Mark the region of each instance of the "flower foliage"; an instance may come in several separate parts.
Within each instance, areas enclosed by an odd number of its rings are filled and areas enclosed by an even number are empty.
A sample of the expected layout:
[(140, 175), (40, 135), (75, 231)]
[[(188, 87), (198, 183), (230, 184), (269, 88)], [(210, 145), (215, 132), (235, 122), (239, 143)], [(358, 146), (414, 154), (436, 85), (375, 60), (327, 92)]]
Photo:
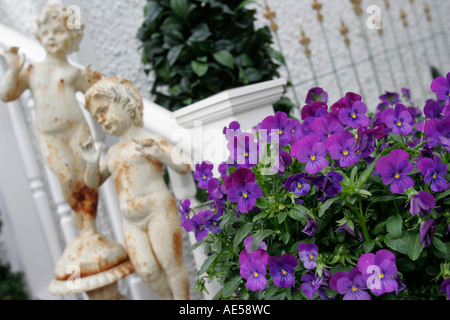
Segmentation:
[(207, 258), (199, 273), (199, 288), (204, 289), (206, 279), (218, 281), (223, 287), (216, 295), (216, 299), (341, 299), (348, 300), (395, 299), (445, 299), (450, 291), (450, 243), (449, 239), (450, 203), (449, 162), (450, 140), (449, 76), (435, 79), (430, 87), (436, 94), (436, 100), (428, 100), (424, 106), (413, 106), (407, 88), (400, 93), (388, 92), (382, 95), (376, 113), (370, 113), (359, 95), (350, 92), (329, 107), (327, 94), (322, 88), (314, 88), (309, 92), (299, 121), (281, 112), (268, 116), (245, 133), (236, 121), (223, 131), (228, 140), (229, 160), (218, 167), (219, 176), (213, 177), (210, 163), (199, 164), (195, 175), (200, 187), (208, 189), (208, 202), (201, 205), (199, 211), (191, 210), (187, 201), (180, 203), (183, 220), (182, 226), (189, 232), (194, 232), (198, 242), (193, 249), (203, 245)]

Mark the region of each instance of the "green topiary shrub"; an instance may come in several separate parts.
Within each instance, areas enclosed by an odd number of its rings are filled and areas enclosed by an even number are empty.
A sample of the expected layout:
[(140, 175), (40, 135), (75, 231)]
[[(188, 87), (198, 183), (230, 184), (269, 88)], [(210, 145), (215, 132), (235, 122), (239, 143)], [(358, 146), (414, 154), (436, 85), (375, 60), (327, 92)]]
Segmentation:
[[(155, 97), (155, 102), (172, 111), (182, 108), (224, 90), (274, 79), (279, 76), (277, 69), (279, 65), (276, 61), (283, 61), (281, 54), (271, 48), (272, 36), (268, 27), (256, 29), (254, 25), (256, 10), (249, 10), (244, 6), (252, 1), (234, 0), (221, 1), (217, 0), (149, 0), (144, 9), (145, 20), (139, 30), (137, 36), (142, 42), (142, 62), (150, 67), (146, 69), (147, 74), (154, 71), (155, 79), (151, 92)], [(288, 109), (291, 105), (287, 98), (280, 100), (280, 108)]]

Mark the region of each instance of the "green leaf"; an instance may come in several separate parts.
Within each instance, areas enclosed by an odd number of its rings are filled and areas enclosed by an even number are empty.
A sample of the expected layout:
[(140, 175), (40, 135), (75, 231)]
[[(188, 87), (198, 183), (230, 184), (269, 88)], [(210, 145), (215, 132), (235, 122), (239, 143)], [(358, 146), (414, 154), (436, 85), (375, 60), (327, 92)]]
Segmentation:
[(173, 66), (177, 60), (184, 47), (184, 45), (178, 45), (171, 48), (168, 53), (167, 58), (168, 61), (170, 66)]
[(197, 76), (201, 78), (202, 77), (208, 72), (209, 68), (208, 64), (200, 62), (194, 60), (194, 61), (191, 62), (191, 65), (192, 69)]
[(192, 35), (189, 37), (188, 42), (202, 42), (209, 38), (212, 34), (209, 29), (208, 25), (206, 23), (202, 22), (196, 26), (192, 29)]
[(413, 261), (416, 261), (419, 257), (423, 250), (423, 246), (421, 242), (420, 241), (420, 235), (418, 231), (417, 233), (410, 235), (407, 240), (408, 254), (409, 258)]
[(226, 285), (221, 292), (223, 298), (226, 298), (232, 296), (242, 282), (242, 278), (240, 275), (236, 275), (238, 276), (233, 277)]
[(197, 275), (201, 275), (208, 269), (218, 256), (218, 253), (213, 253), (206, 259), (201, 268), (198, 272)]
[(383, 241), (389, 248), (395, 251), (399, 252), (403, 254), (407, 254), (408, 252), (408, 247), (405, 239), (396, 239), (396, 240), (389, 238), (385, 238)]
[(253, 0), (245, 0), (244, 2), (243, 0), (235, 10), (236, 11), (237, 11), (243, 8), (248, 4), (255, 3), (255, 1)]
[(223, 50), (219, 50), (221, 51), (214, 52), (213, 55), (214, 58), (218, 63), (231, 69), (234, 69), (234, 59), (230, 52)]
[(332, 204), (340, 198), (336, 197), (332, 197), (334, 198), (330, 198), (323, 203), (322, 206), (319, 211), (318, 216), (321, 217), (324, 215), (325, 211), (329, 209)]
[(399, 215), (394, 215), (396, 216), (391, 216), (387, 219), (386, 228), (388, 232), (391, 236), (393, 239), (397, 239), (401, 238), (402, 234), (402, 230), (403, 220), (401, 216)]
[(277, 217), (277, 220), (279, 224), (283, 223), (286, 218), (288, 214), (288, 211), (282, 211), (284, 212), (280, 212)]
[(186, 0), (171, 0), (170, 3), (170, 5), (175, 14), (182, 18), (182, 19), (186, 19), (188, 17), (189, 13), (189, 8), (188, 1)]
[(257, 250), (261, 242), (267, 237), (273, 234), (273, 230), (264, 230), (260, 232), (259, 232), (255, 235), (254, 235), (252, 243), (252, 251)]
[(295, 205), (288, 213), (289, 217), (290, 217), (295, 220), (302, 221), (304, 220), (307, 214), (309, 214), (309, 210), (306, 208), (300, 205)]
[(439, 239), (437, 237), (433, 237), (433, 238), (432, 242), (435, 248), (445, 254), (447, 254), (447, 248), (445, 244)]
[(253, 223), (246, 223), (238, 230), (235, 236), (233, 243), (233, 250), (236, 251), (236, 250), (240, 244), (242, 244), (243, 241), (250, 233), (251, 232), (254, 225)]

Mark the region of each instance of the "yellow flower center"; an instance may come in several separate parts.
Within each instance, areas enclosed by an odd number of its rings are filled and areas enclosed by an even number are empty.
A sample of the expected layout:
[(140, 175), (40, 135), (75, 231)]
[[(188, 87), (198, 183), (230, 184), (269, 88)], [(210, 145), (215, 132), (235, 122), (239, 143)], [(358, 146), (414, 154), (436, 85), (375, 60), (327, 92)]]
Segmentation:
[(346, 149), (343, 153), (346, 157), (349, 153)]
[(284, 133), (283, 132), (281, 129), (279, 132), (280, 135)]
[(246, 156), (244, 157), (246, 157), (250, 156), (249, 155), (246, 151), (244, 155)]
[(314, 259), (314, 256), (312, 255), (308, 256), (311, 258), (309, 259)]
[(397, 123), (397, 127), (398, 125), (399, 127), (403, 125), (402, 124), (400, 121)]
[(356, 114), (353, 113), (352, 116), (353, 120), (354, 119), (356, 118)]
[(396, 178), (394, 179), (399, 179), (400, 177), (401, 176), (397, 173), (394, 177)]
[(354, 292), (358, 290), (357, 289), (356, 287), (352, 287), (352, 291)]
[(327, 136), (330, 137), (332, 135), (330, 134)]
[(316, 158), (313, 154), (310, 159), (311, 159), (313, 162)]
[(294, 130), (293, 128), (292, 133), (295, 133), (295, 129)]
[(315, 282), (313, 280), (312, 285), (315, 285)]
[(254, 274), (255, 277), (258, 277), (259, 275), (256, 271)]
[(207, 180), (205, 179), (207, 178), (204, 174), (203, 179), (203, 180)]
[(282, 270), (282, 274), (285, 275), (287, 272), (284, 270)]
[(381, 272), (379, 276), (380, 278), (384, 278), (384, 276)]
[(245, 193), (243, 194), (244, 198), (247, 198), (249, 196), (247, 195), (249, 194)]
[(300, 188), (302, 188), (302, 184), (300, 183), (298, 183), (297, 187)]
[(437, 177), (435, 173), (432, 178), (434, 179), (438, 178)]

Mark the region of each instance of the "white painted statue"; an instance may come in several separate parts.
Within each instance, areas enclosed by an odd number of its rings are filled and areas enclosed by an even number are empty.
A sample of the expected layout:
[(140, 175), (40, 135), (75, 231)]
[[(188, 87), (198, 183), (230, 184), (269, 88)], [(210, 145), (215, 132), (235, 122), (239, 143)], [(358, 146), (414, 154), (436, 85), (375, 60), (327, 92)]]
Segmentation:
[(91, 188), (97, 188), (112, 174), (118, 194), (120, 207), (123, 217), (125, 246), (134, 268), (145, 284), (164, 299), (189, 300), (189, 283), (182, 256), (182, 237), (176, 203), (163, 178), (163, 164), (182, 174), (190, 173), (190, 167), (174, 149), (172, 145), (164, 138), (150, 133), (143, 129), (143, 103), (140, 93), (129, 81), (118, 77), (101, 79), (86, 92), (86, 107), (96, 119), (106, 133), (119, 137), (119, 142), (109, 149), (103, 162), (99, 165), (101, 148), (96, 148), (90, 140), (83, 147), (83, 157), (87, 163), (86, 184)]
[(85, 165), (81, 156), (80, 143), (92, 136), (75, 96), (77, 91), (85, 92), (89, 86), (101, 78), (100, 74), (88, 68), (81, 70), (70, 65), (67, 59), (67, 55), (78, 50), (78, 46), (83, 36), (83, 25), (78, 29), (68, 29), (67, 24), (68, 14), (64, 8), (54, 5), (44, 10), (37, 22), (37, 29), (36, 36), (46, 51), (45, 60), (40, 63), (24, 68), (26, 58), (18, 56), (18, 48), (14, 47), (5, 52), (5, 60), (9, 67), (0, 84), (0, 98), (6, 102), (18, 99), (25, 90), (30, 89), (35, 103), (37, 137), (42, 154), (51, 170), (59, 180), (64, 198), (74, 211), (74, 220), (77, 227), (91, 229), (95, 226), (95, 217), (97, 210), (98, 191), (94, 188), (89, 188), (84, 184), (83, 177)]
[[(36, 117), (35, 121), (37, 138), (43, 157), (51, 170), (59, 180), (64, 198), (74, 212), (74, 224), (83, 231), (65, 249), (55, 268), (55, 278), (48, 289), (52, 295), (66, 295), (85, 292), (93, 299), (124, 299), (117, 289), (117, 281), (134, 271), (123, 246), (104, 237), (96, 228), (96, 221), (98, 198), (98, 186), (90, 188), (84, 183), (84, 174), (86, 170), (86, 164), (83, 160), (81, 146), (86, 140), (92, 139), (90, 130), (75, 96), (78, 91), (84, 92), (102, 77), (98, 72), (90, 70), (89, 66), (84, 70), (76, 68), (68, 62), (67, 55), (77, 50), (83, 35), (83, 26), (80, 20), (80, 29), (69, 28), (68, 23), (69, 14), (66, 9), (55, 4), (46, 8), (38, 18), (36, 36), (46, 51), (46, 58), (41, 62), (24, 68), (26, 57), (19, 57), (17, 47), (5, 52), (5, 59), (9, 67), (0, 84), (0, 98), (6, 102), (18, 99), (25, 90), (30, 89), (35, 103)], [(74, 276), (81, 278), (78, 286), (69, 286), (68, 283)]]

